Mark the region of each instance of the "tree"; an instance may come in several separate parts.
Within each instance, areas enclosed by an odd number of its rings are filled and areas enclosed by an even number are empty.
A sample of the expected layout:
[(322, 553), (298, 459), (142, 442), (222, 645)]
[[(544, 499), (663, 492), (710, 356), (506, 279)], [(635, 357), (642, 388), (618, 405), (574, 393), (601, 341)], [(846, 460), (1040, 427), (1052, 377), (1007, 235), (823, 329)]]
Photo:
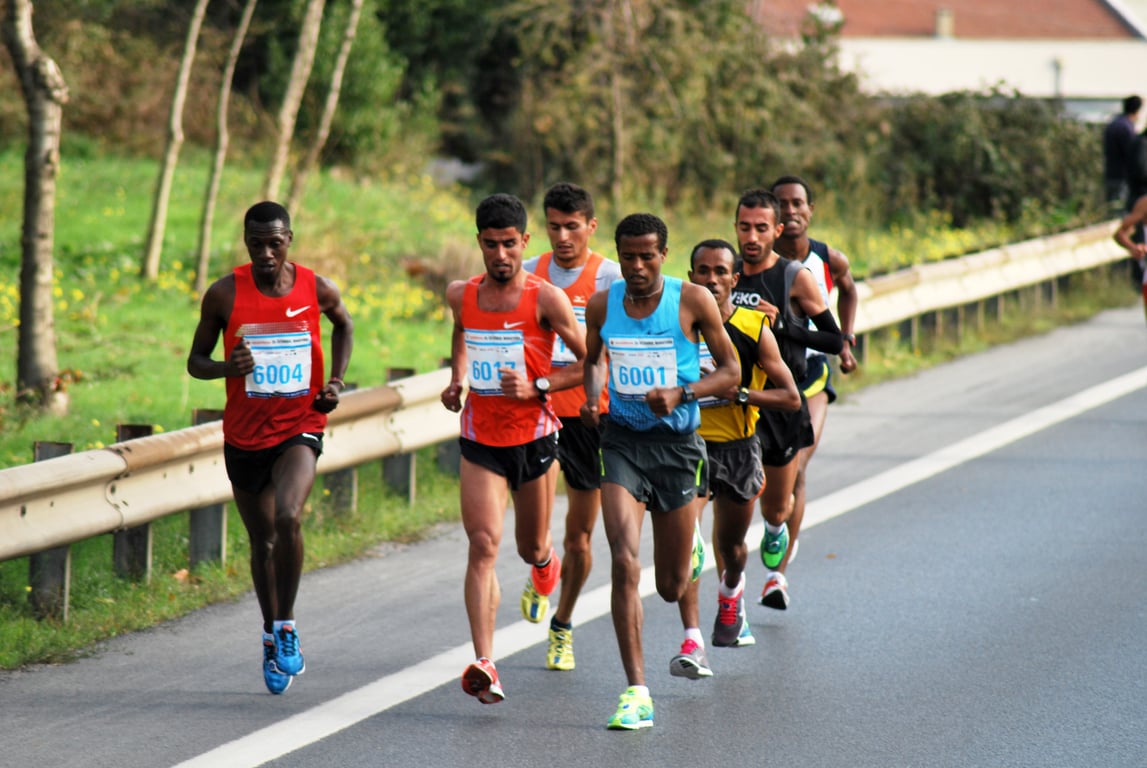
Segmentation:
[(317, 163), (321, 152), (329, 136), (332, 122), (337, 108), (347, 62), (354, 40), (364, 0), (351, 0), (348, 18), (331, 78), (330, 85), (318, 128), (307, 154), (297, 167), (293, 176), (286, 208), (297, 216), (306, 180), (310, 172)]
[(308, 0), (290, 75), (278, 116), (278, 134), (264, 186), (264, 198), (269, 199), (277, 198), (288, 159), (298, 113), (313, 64), (326, 0)]
[(184, 140), (182, 118), (190, 74), (196, 51), (201, 26), (209, 0), (197, 0), (192, 16), (175, 87), (169, 118), (167, 148), (157, 184), (141, 276), (153, 281), (158, 275), (171, 188), (180, 151)]
[(206, 291), (210, 266), (210, 249), (214, 212), (229, 142), (228, 113), (232, 84), (236, 67), (258, 0), (247, 0), (233, 38), (224, 67), (217, 107), (217, 122), (216, 145), (205, 198), (201, 225), (195, 283), (195, 290), (200, 296)]
[(68, 98), (67, 86), (56, 63), (39, 48), (35, 38), (32, 21), (33, 7), (31, 0), (8, 0), (3, 26), (3, 37), (20, 80), (28, 115), (28, 144), (25, 156), (25, 186), (20, 283), (20, 325), (18, 337), (17, 395), (45, 410), (62, 413), (67, 411), (67, 399), (59, 382), (53, 311), (53, 257), (56, 184), (60, 161), (60, 145), (63, 107)]

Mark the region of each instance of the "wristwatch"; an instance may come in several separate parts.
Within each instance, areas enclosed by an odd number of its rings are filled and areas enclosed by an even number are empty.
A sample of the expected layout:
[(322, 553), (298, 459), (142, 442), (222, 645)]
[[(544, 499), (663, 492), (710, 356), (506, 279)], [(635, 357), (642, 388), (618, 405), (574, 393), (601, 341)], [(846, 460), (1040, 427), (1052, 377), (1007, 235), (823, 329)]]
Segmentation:
[(848, 342), (851, 347), (856, 347), (856, 338), (855, 334), (848, 333), (843, 335), (844, 340)]
[(748, 404), (749, 400), (749, 390), (744, 387), (739, 387), (734, 400), (735, 403), (743, 406)]
[(551, 387), (550, 382), (547, 377), (540, 377), (534, 380), (534, 387), (538, 390), (540, 399), (546, 400)]
[(681, 385), (682, 395), (681, 403), (689, 403), (696, 400), (696, 396), (689, 384), (685, 384)]

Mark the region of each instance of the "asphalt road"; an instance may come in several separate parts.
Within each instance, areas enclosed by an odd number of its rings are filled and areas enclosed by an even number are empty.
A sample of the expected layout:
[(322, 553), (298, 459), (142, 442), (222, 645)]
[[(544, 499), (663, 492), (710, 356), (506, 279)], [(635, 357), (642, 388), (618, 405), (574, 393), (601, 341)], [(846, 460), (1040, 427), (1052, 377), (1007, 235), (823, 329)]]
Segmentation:
[[(0, 674), (0, 765), (9, 766), (425, 766), (689, 766), (1147, 766), (1147, 611), (1143, 604), (1147, 519), (1141, 488), (1147, 465), (1147, 335), (1141, 307), (1108, 311), (1092, 321), (944, 365), (900, 381), (864, 389), (831, 408), (825, 438), (810, 471), (810, 506), (798, 558), (789, 571), (793, 603), (786, 613), (749, 605), (756, 647), (709, 650), (715, 677), (695, 682), (669, 677), (667, 663), (682, 639), (676, 608), (660, 601), (645, 578), (645, 651), (657, 724), (642, 733), (609, 732), (603, 728), (625, 684), (608, 615), (607, 554), (603, 536), (595, 536), (596, 566), (575, 615), (576, 672), (544, 670), (545, 626), (522, 622), (516, 603), (527, 572), (506, 540), (498, 569), (504, 591), (495, 648), (507, 699), (498, 706), (482, 706), (459, 690), (458, 675), (472, 657), (461, 592), (466, 540), (456, 525), (417, 545), (381, 548), (367, 559), (305, 576), (296, 612), (308, 668), (286, 695), (272, 698), (261, 685), (258, 611), (252, 596), (106, 643), (77, 663)], [(716, 610), (712, 562), (702, 577), (702, 625), (707, 629)], [(764, 568), (751, 560), (749, 590), (759, 593)]]

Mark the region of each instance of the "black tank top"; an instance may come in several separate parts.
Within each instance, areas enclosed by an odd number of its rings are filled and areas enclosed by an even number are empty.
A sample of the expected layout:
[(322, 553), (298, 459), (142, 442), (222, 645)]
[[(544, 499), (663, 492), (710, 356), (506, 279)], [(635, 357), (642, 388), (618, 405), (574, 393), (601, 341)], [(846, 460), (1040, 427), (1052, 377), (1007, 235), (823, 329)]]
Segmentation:
[(791, 285), (797, 271), (804, 267), (781, 256), (773, 266), (762, 272), (752, 275), (741, 274), (731, 296), (733, 305), (756, 309), (762, 300), (779, 307), (781, 311), (774, 330), (782, 359), (790, 369), (796, 381), (803, 381), (807, 368), (805, 346), (792, 340), (786, 332), (788, 324), (799, 323), (807, 326), (808, 319), (794, 311), (789, 300)]

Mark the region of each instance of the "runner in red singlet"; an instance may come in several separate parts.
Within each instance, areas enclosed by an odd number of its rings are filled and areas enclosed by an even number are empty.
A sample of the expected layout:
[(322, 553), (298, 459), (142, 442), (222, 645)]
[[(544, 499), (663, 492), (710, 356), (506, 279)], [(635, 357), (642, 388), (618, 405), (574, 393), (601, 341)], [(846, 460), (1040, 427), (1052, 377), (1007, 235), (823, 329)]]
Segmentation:
[[(337, 406), (353, 344), (353, 323), (334, 283), (287, 259), (293, 236), (288, 212), (278, 203), (262, 202), (250, 208), (244, 218), (244, 239), (251, 261), (211, 285), (205, 293), (187, 364), (188, 373), (198, 379), (226, 378), (227, 397), (223, 422), (225, 462), (237, 507), (249, 535), (252, 578), (263, 618), (263, 668), (265, 685), (272, 694), (283, 693), (305, 668), (293, 612), (302, 570), (303, 548), (300, 517), (314, 480), (328, 414)], [(332, 324), (330, 379), (325, 379), (319, 315), (325, 315)], [(222, 335), (224, 360), (212, 359)]]

